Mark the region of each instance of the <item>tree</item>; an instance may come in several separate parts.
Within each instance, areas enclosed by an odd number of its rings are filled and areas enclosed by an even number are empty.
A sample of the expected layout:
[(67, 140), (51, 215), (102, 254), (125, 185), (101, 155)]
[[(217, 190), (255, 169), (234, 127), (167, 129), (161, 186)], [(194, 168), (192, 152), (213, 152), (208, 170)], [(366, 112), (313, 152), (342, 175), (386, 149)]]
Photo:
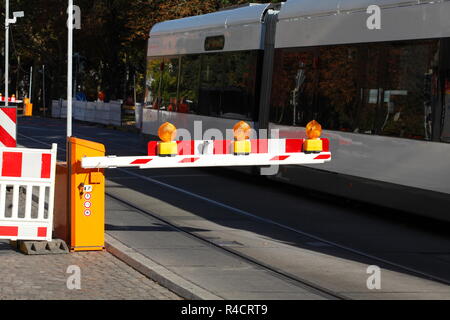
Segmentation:
[[(213, 12), (225, 7), (253, 2), (267, 2), (265, 1), (216, 0), (74, 0), (75, 4), (81, 8), (82, 18), (82, 29), (74, 32), (74, 52), (83, 57), (78, 65), (78, 59), (74, 60), (75, 76), (82, 90), (91, 99), (95, 99), (99, 90), (105, 91), (108, 99), (126, 99), (133, 86), (133, 78), (137, 80), (138, 94), (142, 100), (146, 67), (146, 47), (151, 27), (158, 22)], [(66, 26), (67, 16), (67, 2), (59, 0), (11, 0), (11, 11), (25, 10), (25, 17), (11, 28), (11, 91), (27, 91), (29, 80), (29, 70), (32, 65), (37, 72), (46, 66), (46, 96), (50, 99), (64, 98), (66, 94), (67, 60), (67, 30)], [(33, 102), (39, 107), (43, 104), (41, 75), (35, 71), (34, 78)], [(76, 72), (81, 64), (84, 72)], [(4, 41), (4, 35), (0, 33), (0, 41)], [(0, 8), (1, 12), (4, 4), (2, 1)]]

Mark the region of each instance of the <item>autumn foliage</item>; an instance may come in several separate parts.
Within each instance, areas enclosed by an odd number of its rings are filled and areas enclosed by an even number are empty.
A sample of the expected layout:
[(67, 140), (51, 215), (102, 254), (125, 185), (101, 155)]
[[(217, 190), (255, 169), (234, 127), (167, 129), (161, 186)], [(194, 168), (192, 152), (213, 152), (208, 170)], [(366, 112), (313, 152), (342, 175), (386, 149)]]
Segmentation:
[[(266, 2), (268, 1), (216, 0), (75, 0), (74, 4), (81, 8), (81, 30), (75, 30), (74, 52), (78, 54), (74, 59), (74, 72), (78, 89), (87, 95), (88, 99), (96, 99), (99, 91), (106, 92), (106, 99), (125, 99), (132, 95), (135, 81), (139, 100), (142, 99), (146, 64), (146, 44), (151, 27), (158, 22), (217, 11), (221, 8), (251, 2)], [(22, 96), (28, 93), (30, 67), (33, 66), (33, 87), (34, 105), (42, 106), (42, 66), (45, 65), (45, 70), (47, 106), (50, 99), (65, 98), (66, 90), (67, 58), (67, 30), (66, 26), (67, 14), (67, 0), (10, 0), (11, 11), (25, 11), (25, 18), (20, 19), (11, 29), (11, 49), (10, 66), (11, 90)], [(4, 13), (4, 1), (0, 2), (0, 10)], [(4, 33), (0, 33), (0, 41), (4, 42)]]

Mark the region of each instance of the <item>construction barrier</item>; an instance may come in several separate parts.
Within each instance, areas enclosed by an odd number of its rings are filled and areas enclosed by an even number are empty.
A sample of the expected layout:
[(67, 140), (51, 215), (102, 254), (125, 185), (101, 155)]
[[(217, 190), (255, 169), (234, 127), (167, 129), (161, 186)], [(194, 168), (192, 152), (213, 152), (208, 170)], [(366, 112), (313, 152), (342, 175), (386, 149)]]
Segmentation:
[[(97, 250), (102, 248), (102, 226), (104, 222), (104, 169), (108, 168), (131, 167), (143, 169), (168, 168), (252, 166), (322, 164), (331, 161), (330, 143), (328, 139), (320, 138), (322, 131), (321, 125), (313, 120), (306, 127), (306, 134), (309, 139), (249, 139), (251, 126), (242, 120), (233, 126), (234, 140), (206, 140), (200, 141), (194, 140), (172, 141), (176, 136), (177, 129), (173, 124), (166, 122), (158, 129), (158, 134), (161, 141), (149, 141), (148, 146), (148, 156), (121, 157), (113, 156), (105, 156), (105, 150), (104, 145), (80, 139), (70, 138), (70, 162), (66, 169), (61, 168), (60, 173), (62, 178), (56, 180), (61, 181), (61, 190), (65, 190), (67, 186), (65, 176), (70, 175), (71, 181), (69, 186), (70, 194), (69, 200), (70, 206), (63, 204), (57, 206), (61, 208), (70, 207), (71, 225), (71, 250)], [(60, 228), (67, 237), (69, 231), (67, 227)], [(63, 223), (68, 224), (68, 219), (62, 219)], [(63, 214), (55, 216), (68, 216)], [(57, 198), (63, 199), (63, 195)]]
[(57, 145), (53, 144), (51, 150), (47, 150), (16, 148), (0, 148), (0, 239), (19, 240), (45, 240), (50, 241), (52, 237), (53, 219), (53, 207), (55, 187), (55, 174), (57, 150)]
[(0, 147), (12, 147), (10, 148), (16, 147), (17, 121), (17, 111), (16, 107), (9, 107), (7, 108), (0, 108)]

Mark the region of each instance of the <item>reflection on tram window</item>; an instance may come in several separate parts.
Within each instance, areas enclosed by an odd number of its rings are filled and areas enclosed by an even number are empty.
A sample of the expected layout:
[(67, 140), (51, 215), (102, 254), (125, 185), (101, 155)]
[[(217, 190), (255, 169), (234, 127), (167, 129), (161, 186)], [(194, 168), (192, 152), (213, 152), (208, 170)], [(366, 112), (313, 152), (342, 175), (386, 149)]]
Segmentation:
[(260, 52), (256, 51), (244, 51), (240, 52), (214, 53), (199, 55), (189, 55), (177, 57), (160, 59), (149, 59), (148, 63), (146, 83), (146, 106), (165, 111), (184, 113), (189, 113), (208, 116), (247, 120), (256, 120), (258, 116), (258, 101), (259, 97), (257, 83), (259, 75)]
[(301, 51), (297, 50), (286, 50), (284, 51), (278, 51), (275, 57), (274, 66), (275, 78), (272, 85), (272, 98), (271, 117), (272, 121), (281, 124), (305, 126), (313, 116), (314, 97), (314, 88), (317, 78), (317, 60), (314, 59), (314, 50)]
[[(443, 120), (443, 125), (441, 135), (441, 140), (444, 142), (450, 143), (450, 63), (449, 63), (444, 67), (446, 67), (444, 79), (443, 83), (444, 85), (444, 105), (442, 118)], [(449, 51), (446, 52), (450, 52), (450, 38), (449, 40), (448, 47), (447, 47)]]
[(438, 46), (436, 41), (424, 41), (416, 44), (393, 44), (383, 50), (382, 63), (386, 65), (385, 69), (380, 70), (382, 78), (381, 82), (384, 89), (384, 100), (380, 102), (381, 111), (377, 120), (379, 132), (386, 135), (418, 139), (431, 139), (432, 131), (433, 99), (437, 92), (433, 93), (433, 83), (437, 83), (438, 75)]
[(202, 115), (221, 117), (236, 119), (254, 119), (258, 116), (256, 111), (257, 105), (256, 83), (258, 72), (258, 52), (255, 51), (251, 52), (246, 51), (244, 52), (239, 52), (212, 54), (202, 55), (202, 66), (198, 113)]
[(187, 56), (182, 56), (181, 59), (180, 84), (179, 91), (179, 102), (178, 106), (177, 111), (181, 113), (193, 113), (197, 112), (198, 106), (199, 97), (200, 73), (201, 60), (199, 55), (191, 55)]
[(318, 104), (317, 109), (317, 120), (326, 128), (338, 129), (344, 131), (351, 131), (355, 124), (355, 120), (357, 115), (358, 101), (358, 84), (361, 80), (358, 77), (358, 70), (360, 53), (358, 49), (353, 46), (335, 46), (327, 48), (320, 48), (319, 53), (319, 79), (317, 89)]
[(199, 96), (199, 104), (198, 113), (202, 115), (215, 116), (219, 116), (222, 90), (224, 81), (224, 54), (221, 53), (217, 54), (209, 54), (202, 56), (202, 65), (201, 80)]
[(150, 59), (148, 63), (146, 86), (147, 86), (146, 105), (152, 107), (153, 109), (168, 110), (173, 107), (177, 100), (179, 62), (179, 58), (167, 58), (163, 59)]
[(149, 59), (147, 64), (146, 83), (145, 105), (148, 107), (152, 107), (157, 109), (157, 100), (158, 100), (160, 84), (162, 79), (161, 76), (161, 68), (163, 64), (163, 59)]
[(175, 111), (177, 103), (178, 97), (178, 86), (179, 64), (179, 57), (175, 58), (169, 59), (164, 59), (164, 64), (162, 81), (162, 85), (160, 93), (161, 100), (160, 107), (161, 110), (171, 111)]
[(255, 108), (255, 93), (257, 70), (257, 59), (256, 52), (239, 52), (235, 53), (228, 53), (226, 57), (223, 92), (222, 95), (220, 112), (222, 117), (234, 118), (251, 119)]
[(371, 44), (343, 45), (316, 48), (282, 49), (276, 51), (271, 108), (271, 121), (279, 124), (303, 126), (311, 119), (317, 119), (326, 129), (360, 133), (393, 136), (414, 139), (432, 139), (432, 119), (437, 91), (439, 44), (438, 39), (429, 41), (399, 42)]

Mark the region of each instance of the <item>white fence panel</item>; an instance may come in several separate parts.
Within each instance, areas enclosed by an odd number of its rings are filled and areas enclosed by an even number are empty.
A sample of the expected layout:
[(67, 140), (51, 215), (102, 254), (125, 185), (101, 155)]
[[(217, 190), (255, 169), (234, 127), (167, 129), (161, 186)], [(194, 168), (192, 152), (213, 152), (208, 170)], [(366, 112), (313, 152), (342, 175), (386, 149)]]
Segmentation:
[(90, 122), (95, 122), (95, 117), (96, 103), (94, 102), (88, 102), (86, 107), (85, 120), (85, 121)]
[(52, 117), (55, 118), (60, 118), (61, 116), (61, 100), (52, 100)]
[(122, 103), (117, 101), (111, 101), (108, 105), (109, 121), (108, 125), (109, 124), (119, 126), (121, 125), (122, 115)]
[[(118, 101), (112, 101), (108, 103), (100, 102), (95, 102), (73, 101), (73, 118), (76, 120), (109, 125), (121, 126), (122, 122), (122, 102)], [(52, 117), (59, 118), (67, 118), (67, 100), (62, 100), (60, 101), (53, 101), (52, 106)]]
[(80, 101), (73, 101), (73, 119), (78, 120), (80, 120), (80, 105), (79, 107)]
[(65, 100), (62, 101), (61, 113), (60, 118), (67, 118), (67, 101)]
[(95, 118), (94, 122), (97, 123), (104, 124), (108, 124), (109, 119), (109, 115), (105, 113), (106, 108), (106, 104), (102, 102), (96, 102), (95, 105)]
[(143, 105), (138, 103), (136, 103), (135, 114), (135, 124), (136, 128), (141, 129), (142, 129), (143, 117)]
[(74, 107), (74, 119), (81, 121), (85, 121), (86, 115), (85, 117), (86, 107), (87, 102), (83, 101), (74, 101), (73, 105)]

